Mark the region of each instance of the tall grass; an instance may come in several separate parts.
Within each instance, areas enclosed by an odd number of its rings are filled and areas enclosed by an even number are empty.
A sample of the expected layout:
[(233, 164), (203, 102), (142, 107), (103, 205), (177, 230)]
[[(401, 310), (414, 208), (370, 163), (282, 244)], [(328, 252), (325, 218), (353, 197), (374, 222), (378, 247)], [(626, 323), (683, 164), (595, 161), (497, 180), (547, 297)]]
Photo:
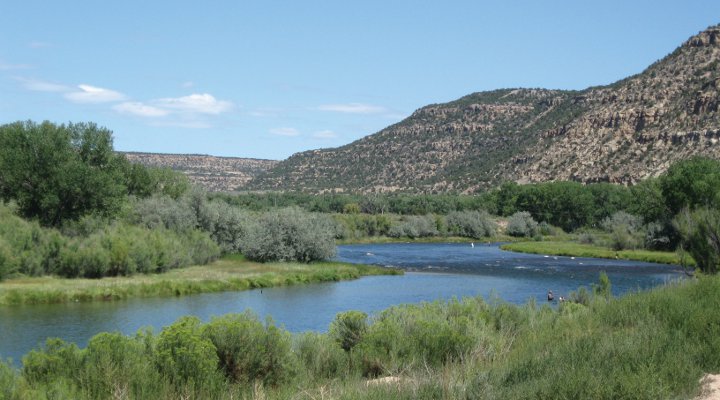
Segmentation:
[[(93, 338), (85, 350), (55, 339), (23, 358), (23, 369), (15, 372), (6, 364), (0, 366), (0, 394), (13, 398), (218, 398), (314, 399), (319, 398), (358, 399), (491, 399), (508, 398), (599, 399), (690, 398), (698, 392), (698, 380), (704, 372), (717, 372), (720, 368), (720, 277), (704, 277), (614, 299), (601, 296), (591, 298), (588, 306), (567, 302), (555, 309), (530, 303), (521, 307), (474, 298), (393, 307), (370, 318), (365, 329), (351, 329), (354, 344), (343, 349), (343, 334), (306, 333), (292, 337), (269, 320), (263, 323), (250, 313), (226, 316), (204, 324), (193, 318), (184, 318), (157, 334), (142, 331), (132, 338), (116, 334), (101, 334)], [(340, 315), (334, 326), (347, 322), (348, 314)], [(392, 375), (384, 384), (372, 378)]]

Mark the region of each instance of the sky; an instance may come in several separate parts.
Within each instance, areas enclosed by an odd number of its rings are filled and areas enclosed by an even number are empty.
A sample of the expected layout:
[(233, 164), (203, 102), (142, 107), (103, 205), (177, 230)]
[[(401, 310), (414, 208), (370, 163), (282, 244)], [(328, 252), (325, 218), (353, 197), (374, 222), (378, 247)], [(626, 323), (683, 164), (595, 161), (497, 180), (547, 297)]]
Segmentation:
[(66, 122), (94, 122), (113, 131), (116, 150), (282, 159), (303, 150), (342, 146), (401, 120), (423, 105), (450, 101), (477, 91), (521, 87), (560, 89), (577, 89), (606, 84), (637, 73), (676, 48), (689, 37), (720, 21), (720, 0), (502, 1), (271, 1), (218, 0), (198, 1), (74, 1), (4, 0), (0, 6), (0, 124), (23, 120)]

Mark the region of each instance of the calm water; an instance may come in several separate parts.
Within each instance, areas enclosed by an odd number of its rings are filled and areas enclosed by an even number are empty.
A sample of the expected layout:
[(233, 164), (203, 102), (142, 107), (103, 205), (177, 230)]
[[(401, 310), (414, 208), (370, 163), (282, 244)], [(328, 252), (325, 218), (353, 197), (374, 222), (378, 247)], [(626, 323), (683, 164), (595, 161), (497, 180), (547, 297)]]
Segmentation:
[(399, 304), (480, 295), (489, 298), (493, 296), (512, 303), (523, 303), (532, 298), (543, 302), (549, 289), (557, 295), (565, 295), (581, 286), (596, 282), (600, 271), (605, 271), (611, 280), (615, 295), (658, 285), (682, 276), (677, 267), (654, 264), (612, 260), (544, 256), (505, 252), (498, 249), (497, 245), (439, 244), (339, 245), (337, 259), (344, 261), (391, 266), (407, 270), (404, 276), (367, 277), (353, 281), (247, 291), (193, 295), (179, 298), (135, 299), (115, 302), (83, 303), (13, 307), (0, 307), (0, 357), (19, 361), (21, 356), (45, 341), (46, 337), (57, 337), (85, 346), (89, 338), (101, 331), (117, 331), (131, 335), (140, 328), (151, 326), (157, 331), (184, 315), (194, 315), (206, 321), (213, 316), (237, 312), (250, 308), (263, 317), (269, 315), (292, 332), (312, 330), (325, 331), (337, 312), (354, 309), (371, 313)]

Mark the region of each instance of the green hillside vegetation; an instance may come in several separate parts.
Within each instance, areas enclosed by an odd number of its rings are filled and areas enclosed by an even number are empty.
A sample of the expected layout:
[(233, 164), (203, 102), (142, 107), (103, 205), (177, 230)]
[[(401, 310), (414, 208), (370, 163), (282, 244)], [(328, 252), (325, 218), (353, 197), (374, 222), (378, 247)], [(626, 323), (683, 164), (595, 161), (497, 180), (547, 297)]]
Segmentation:
[[(370, 317), (355, 310), (339, 314), (326, 333), (307, 333), (292, 335), (269, 319), (263, 322), (250, 312), (218, 317), (205, 324), (192, 317), (185, 317), (156, 333), (142, 330), (130, 338), (116, 333), (101, 333), (92, 338), (84, 350), (57, 339), (49, 339), (45, 346), (26, 355), (19, 371), (8, 364), (0, 364), (0, 392), (6, 399), (37, 398), (103, 399), (108, 398), (168, 399), (173, 398), (231, 398), (304, 399), (329, 398), (378, 399), (498, 398), (617, 399), (691, 398), (699, 392), (699, 378), (706, 372), (720, 370), (720, 315), (715, 311), (720, 298), (720, 278), (702, 277), (611, 300), (606, 276), (591, 292), (583, 289), (571, 296), (578, 302), (565, 302), (556, 309), (531, 303), (519, 306), (473, 298), (393, 307)], [(389, 383), (378, 383), (378, 377), (389, 377)]]

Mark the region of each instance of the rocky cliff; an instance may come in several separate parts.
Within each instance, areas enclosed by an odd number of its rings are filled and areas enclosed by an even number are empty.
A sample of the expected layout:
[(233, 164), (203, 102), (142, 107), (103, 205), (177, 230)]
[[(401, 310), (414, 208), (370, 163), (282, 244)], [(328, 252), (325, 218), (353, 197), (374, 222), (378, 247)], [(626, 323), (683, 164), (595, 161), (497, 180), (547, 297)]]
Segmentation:
[(720, 26), (713, 26), (691, 38), (672, 53), (639, 74), (607, 86), (589, 88), (582, 91), (565, 91), (538, 89), (508, 89), (476, 93), (449, 103), (423, 107), (401, 122), (343, 147), (298, 153), (256, 176), (245, 186), (251, 189), (369, 191), (473, 192), (507, 180), (534, 182), (554, 180), (601, 181), (630, 184), (646, 177), (660, 174), (674, 161), (696, 154), (720, 158)]
[(131, 162), (154, 167), (165, 167), (185, 173), (193, 183), (197, 184), (210, 191), (232, 191), (244, 186), (252, 178), (274, 166), (278, 161), (229, 157), (220, 157), (205, 155), (181, 154), (169, 154), (126, 152), (125, 156)]

